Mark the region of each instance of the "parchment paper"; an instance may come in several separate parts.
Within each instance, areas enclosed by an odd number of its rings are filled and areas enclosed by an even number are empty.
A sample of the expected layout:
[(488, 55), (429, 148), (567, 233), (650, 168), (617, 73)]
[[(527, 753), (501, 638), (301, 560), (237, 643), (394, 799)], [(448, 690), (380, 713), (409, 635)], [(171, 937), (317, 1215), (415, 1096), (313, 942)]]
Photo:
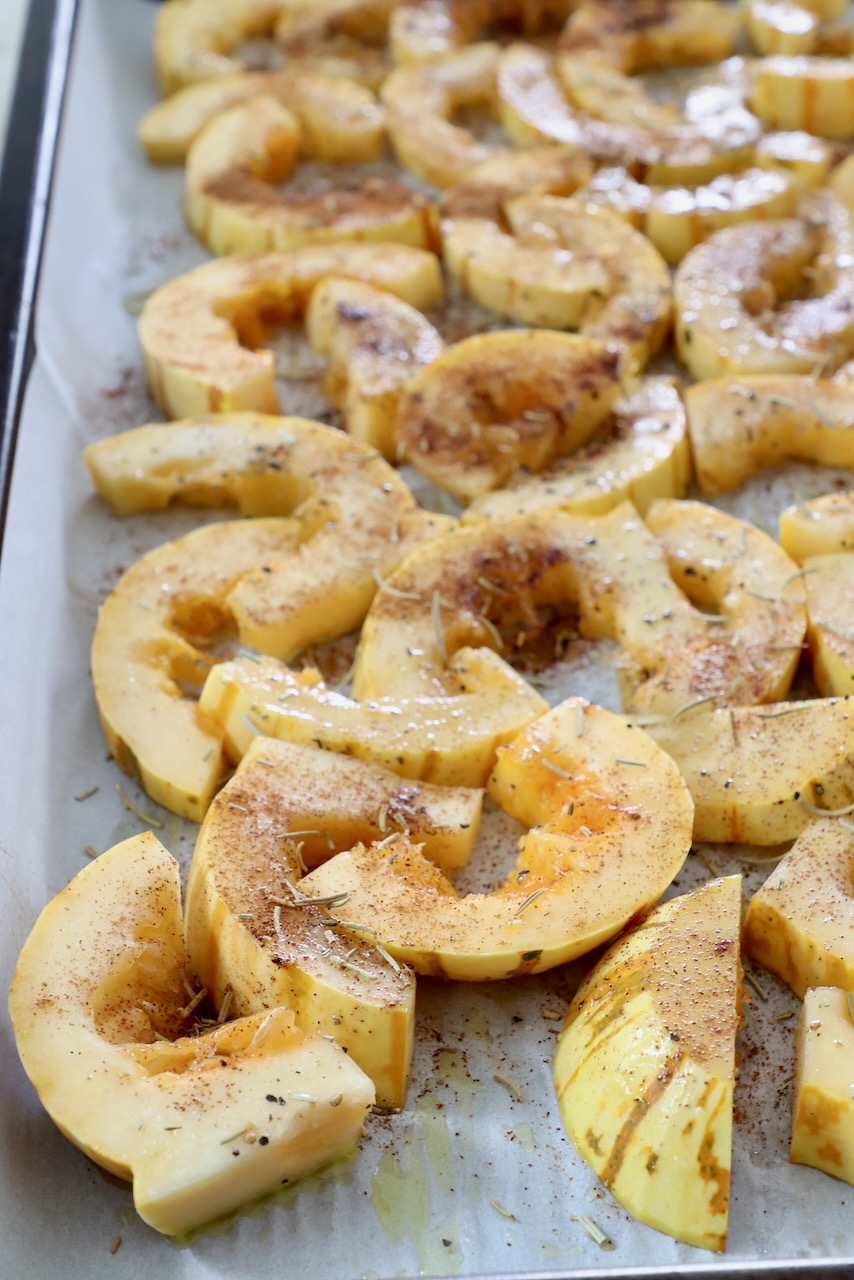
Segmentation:
[[(193, 511), (115, 521), (91, 494), (79, 453), (87, 442), (158, 417), (145, 391), (135, 329), (126, 299), (207, 258), (182, 225), (180, 170), (149, 168), (134, 141), (135, 122), (154, 101), (150, 59), (152, 5), (136, 0), (82, 0), (38, 310), (37, 359), (27, 391), (0, 583), (0, 939), (4, 992), (18, 951), (42, 906), (86, 863), (85, 845), (102, 850), (144, 827), (120, 800), (115, 784), (164, 823), (156, 833), (187, 868), (196, 829), (153, 805), (107, 758), (89, 682), (88, 651), (98, 605), (134, 557), (206, 518)], [(550, 1060), (559, 1021), (584, 965), (505, 985), (452, 986), (420, 980), (417, 1053), (407, 1108), (398, 1116), (373, 1119), (357, 1156), (186, 1242), (170, 1243), (136, 1219), (129, 1189), (108, 1178), (62, 1137), (42, 1110), (18, 1062), (7, 1015), (0, 1018), (2, 1179), (0, 1274), (5, 1277), (269, 1277), (286, 1275), (341, 1278), (569, 1272), (714, 1263), (712, 1258), (631, 1221), (579, 1159), (562, 1131), (551, 1091)], [(770, 1000), (748, 1004), (741, 1038), (728, 1261), (849, 1256), (854, 1252), (854, 1192), (848, 1186), (786, 1161), (793, 1022), (773, 1023), (774, 1015), (798, 1002), (764, 973)], [(807, 497), (827, 487), (829, 475), (800, 468), (786, 476), (764, 477), (726, 505), (774, 530), (777, 512), (795, 490)], [(607, 653), (583, 658), (567, 678), (574, 690), (616, 704)], [(690, 858), (673, 891), (744, 865), (730, 851), (712, 850)], [(614, 1243), (610, 1252), (595, 1245), (575, 1217), (588, 1214)], [(496, 1071), (514, 1083), (517, 1093), (493, 1079)], [(764, 877), (754, 869), (747, 889)]]

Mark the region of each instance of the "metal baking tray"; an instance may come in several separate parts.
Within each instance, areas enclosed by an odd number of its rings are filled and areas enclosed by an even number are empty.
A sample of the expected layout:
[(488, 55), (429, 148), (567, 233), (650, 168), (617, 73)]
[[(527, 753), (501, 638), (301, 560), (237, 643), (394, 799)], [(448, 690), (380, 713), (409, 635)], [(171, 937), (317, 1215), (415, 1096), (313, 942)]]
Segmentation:
[[(135, 1216), (128, 1188), (107, 1177), (62, 1138), (41, 1108), (18, 1063), (8, 1017), (0, 1018), (2, 1188), (2, 1277), (259, 1277), (299, 1274), (371, 1280), (395, 1276), (636, 1277), (854, 1277), (854, 1188), (786, 1162), (791, 1023), (775, 1024), (774, 1014), (795, 1001), (775, 980), (763, 976), (771, 999), (748, 1005), (741, 1035), (729, 1252), (718, 1259), (675, 1242), (631, 1220), (574, 1154), (554, 1107), (549, 1067), (557, 1023), (543, 1014), (564, 1008), (584, 965), (508, 984), (450, 985), (422, 980), (419, 987), (418, 1042), (408, 1105), (400, 1115), (373, 1119), (358, 1155), (184, 1242), (162, 1239)], [(20, 947), (41, 907), (86, 863), (86, 845), (102, 850), (143, 827), (116, 792), (116, 783), (164, 824), (157, 833), (186, 869), (196, 829), (151, 804), (107, 759), (90, 688), (87, 655), (97, 608), (124, 568), (146, 549), (220, 513), (170, 512), (116, 522), (92, 496), (79, 453), (86, 443), (157, 417), (146, 391), (129, 300), (207, 257), (182, 224), (180, 172), (149, 168), (134, 142), (135, 122), (154, 99), (150, 54), (153, 6), (142, 0), (32, 0), (0, 194), (3, 244), (3, 430), (0, 472), (5, 529), (0, 584), (0, 974), (5, 991)], [(730, 499), (727, 507), (771, 527), (774, 515), (795, 489), (806, 497), (821, 491), (829, 477), (801, 468), (761, 478)], [(610, 698), (607, 670), (583, 659), (573, 678), (579, 691)], [(722, 872), (745, 868), (750, 886), (763, 878), (728, 849), (704, 851)], [(704, 863), (692, 856), (675, 886), (679, 892), (709, 874)], [(602, 1250), (577, 1219), (592, 1217), (614, 1246)]]

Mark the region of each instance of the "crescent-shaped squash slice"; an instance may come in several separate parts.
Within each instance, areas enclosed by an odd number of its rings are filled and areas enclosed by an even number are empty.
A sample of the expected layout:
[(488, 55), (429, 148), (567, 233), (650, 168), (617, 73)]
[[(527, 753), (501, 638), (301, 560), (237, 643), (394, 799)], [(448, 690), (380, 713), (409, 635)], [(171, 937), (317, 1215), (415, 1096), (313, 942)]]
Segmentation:
[(736, 1033), (740, 1018), (739, 942), (741, 879), (732, 875), (657, 906), (606, 953), (578, 990), (559, 1036), (553, 1076), (563, 1123), (577, 1150), (624, 1207), (644, 1223), (693, 1246), (721, 1252), (725, 1247), (729, 1204)]
[(685, 392), (689, 431), (697, 481), (702, 493), (712, 495), (730, 491), (766, 467), (778, 466), (794, 460), (854, 470), (854, 388), (846, 369), (831, 378), (814, 378), (807, 375), (747, 376), (736, 378), (715, 378), (688, 386)]
[(802, 502), (786, 508), (781, 512), (779, 522), (779, 539), (782, 547), (796, 563), (803, 564), (809, 557), (854, 550), (854, 490), (826, 494), (807, 502)]
[(625, 706), (672, 713), (696, 699), (768, 701), (785, 695), (796, 666), (806, 626), (804, 590), (797, 568), (771, 539), (754, 527), (702, 504), (664, 500), (653, 505), (644, 523), (627, 502), (600, 516), (577, 515), (554, 509), (463, 526), (424, 545), (406, 559), (375, 598), (363, 624), (353, 679), (354, 696), (362, 700), (380, 695), (410, 697), (447, 692), (447, 659), (461, 647), (481, 645), (507, 652), (543, 630), (550, 618), (577, 603), (582, 636), (615, 640), (624, 651), (619, 676)]
[(229, 589), (228, 607), (234, 616), (243, 644), (286, 658), (312, 644), (325, 642), (358, 627), (383, 577), (416, 546), (453, 526), (450, 518), (421, 510), (400, 477), (374, 452), (330, 427), (305, 419), (246, 414), (231, 414), (136, 428), (89, 447), (84, 456), (96, 487), (119, 514), (162, 508), (172, 501), (207, 505), (233, 501), (245, 515), (288, 514), (293, 517), (294, 544), (278, 558), (267, 554), (245, 569)]
[(751, 99), (751, 107), (766, 127), (781, 130), (802, 130), (839, 141), (854, 140), (854, 74), (850, 57), (772, 56), (758, 60)]
[(225, 75), (183, 88), (148, 111), (139, 124), (137, 136), (151, 161), (162, 163), (183, 163), (191, 145), (206, 124), (225, 108), (263, 94), (273, 97), (296, 116), (300, 125), (300, 149), (305, 158), (335, 162), (370, 162), (382, 154), (385, 136), (383, 113), (371, 91), (347, 78), (291, 72), (247, 72)]
[(538, 472), (559, 454), (569, 453), (586, 442), (608, 414), (620, 391), (617, 354), (601, 343), (563, 333), (516, 329), (482, 333), (453, 344), (407, 383), (400, 400), (397, 419), (399, 450), (429, 479), (464, 502), (501, 487), (522, 468)]
[[(614, 91), (599, 100), (611, 115), (628, 115), (629, 122), (596, 118), (573, 103), (560, 75), (560, 61), (545, 50), (519, 42), (502, 51), (495, 72), (498, 113), (505, 130), (518, 147), (548, 140), (582, 148), (592, 159), (614, 161), (641, 170), (647, 183), (694, 186), (720, 174), (742, 169), (751, 162), (762, 129), (757, 118), (743, 107), (744, 76), (733, 75), (734, 83), (703, 87), (686, 98), (685, 119), (666, 129), (645, 127), (634, 113), (639, 97), (623, 77), (622, 101), (614, 112)], [(653, 103), (646, 98), (643, 114), (652, 115)]]
[(304, 878), (301, 888), (312, 897), (347, 892), (346, 917), (373, 928), (379, 941), (399, 960), (409, 963), (419, 973), (476, 981), (540, 972), (580, 955), (615, 934), (633, 916), (657, 899), (676, 875), (690, 846), (692, 804), (678, 771), (643, 733), (627, 727), (618, 716), (573, 697), (539, 719), (500, 752), (488, 786), (490, 796), (510, 814), (532, 828), (521, 840), (517, 866), (494, 892), (459, 896), (442, 872), (406, 840), (398, 839), (384, 847), (360, 845), (331, 859)]
[(721, 61), (730, 55), (742, 29), (743, 21), (740, 11), (729, 7), (717, 8), (712, 18), (706, 0), (652, 0), (627, 6), (623, 0), (599, 0), (576, 5), (561, 35), (560, 47), (589, 62), (618, 68), (626, 74), (663, 66), (696, 65)]
[(747, 223), (722, 229), (687, 254), (674, 275), (675, 333), (677, 353), (695, 379), (752, 374), (778, 375), (815, 372), (818, 368), (835, 369), (854, 353), (854, 224), (848, 207), (829, 190), (813, 195), (799, 218)]
[(156, 289), (147, 300), (139, 320), (138, 331), (151, 393), (165, 414), (173, 418), (200, 413), (246, 409), (275, 412), (278, 407), (274, 385), (274, 360), (272, 352), (258, 349), (270, 327), (302, 316), (314, 288), (327, 275), (359, 279), (395, 294), (419, 309), (428, 309), (442, 294), (442, 277), (437, 258), (427, 251), (403, 245), (342, 245), (305, 248), (288, 253), (229, 258), (206, 263)]
[(671, 276), (657, 249), (640, 233), (611, 211), (576, 197), (534, 194), (515, 196), (503, 203), (500, 220), (460, 213), (442, 218), (443, 251), (450, 271), (466, 293), (478, 303), (526, 324), (573, 329), (620, 351), (630, 368), (643, 367), (664, 341), (671, 321)]
[(433, 0), (427, 5), (414, 0), (404, 0), (394, 6), (390, 16), (389, 39), (395, 62), (404, 64), (432, 61), (475, 42), (485, 29), (508, 23), (523, 29), (527, 36), (547, 32), (550, 26), (563, 22), (578, 0), (527, 0), (521, 7), (516, 0)]
[(185, 173), (185, 215), (190, 229), (216, 255), (292, 250), (307, 245), (349, 242), (390, 242), (430, 249), (438, 239), (438, 220), (435, 207), (405, 184), (375, 178), (367, 181), (349, 179), (346, 173), (336, 175), (335, 185), (312, 195), (294, 193), (283, 185), (294, 174), (302, 131), (297, 116), (273, 96), (258, 95), (224, 109), (202, 129), (188, 151)]
[(795, 839), (812, 819), (840, 808), (844, 810), (854, 802), (854, 697), (784, 702), (771, 707), (696, 708), (657, 724), (645, 724), (648, 733), (675, 759), (695, 799), (695, 840), (774, 845)]
[(649, 378), (614, 404), (612, 413), (591, 443), (558, 460), (534, 477), (520, 470), (504, 487), (474, 500), (461, 517), (466, 522), (482, 519), (500, 520), (556, 507), (572, 513), (602, 514), (629, 499), (642, 516), (658, 498), (682, 498), (688, 486), (692, 469), (685, 406), (673, 378)]
[(241, 61), (232, 54), (246, 40), (271, 34), (281, 8), (281, 0), (170, 0), (158, 9), (154, 25), (154, 60), (157, 77), (164, 97), (183, 85), (237, 71), (242, 67)]
[(495, 104), (495, 70), (500, 51), (498, 44), (482, 42), (448, 54), (434, 61), (397, 67), (384, 82), (380, 96), (386, 111), (387, 132), (398, 161), (424, 182), (436, 187), (447, 187), (466, 180), (475, 166), (508, 148), (499, 148), (480, 141), (471, 130), (453, 122), (453, 116), (465, 108), (492, 108)]
[(359, 703), (327, 687), (313, 670), (294, 672), (270, 659), (241, 658), (216, 665), (210, 672), (200, 695), (199, 710), (224, 734), (223, 747), (231, 761), (239, 761), (257, 734), (346, 754), (382, 766), (400, 776), (451, 786), (476, 787), (484, 785), (493, 765), (497, 747), (513, 739), (528, 724), (547, 709), (546, 701), (490, 649), (460, 650), (448, 661), (448, 690), (438, 696), (380, 697)]
[(761, 55), (779, 54), (784, 55), (809, 54), (818, 51), (835, 29), (832, 20), (843, 16), (848, 6), (846, 0), (747, 0), (745, 11), (746, 28), (752, 45)]
[(187, 695), (200, 689), (209, 670), (236, 639), (261, 650), (290, 653), (357, 628), (386, 570), (449, 521), (418, 509), (406, 488), (384, 461), (339, 432), (308, 421), (235, 416), (231, 420), (148, 426), (104, 442), (86, 456), (99, 487), (123, 512), (165, 506), (171, 497), (206, 503), (231, 497), (251, 511), (268, 506), (294, 513), (289, 518), (234, 521), (206, 526), (152, 551), (126, 571), (100, 611), (92, 646), (92, 669), (96, 700), (111, 753), (126, 772), (136, 773), (150, 796), (175, 812), (199, 821), (226, 769), (221, 748), (222, 731)]
[(99, 611), (92, 645), (91, 662), (95, 698), (110, 753), (127, 773), (137, 776), (146, 791), (159, 805), (199, 822), (226, 770), (219, 728), (200, 711), (185, 689), (198, 689), (215, 662), (215, 648), (232, 624), (225, 598), (241, 576), (260, 564), (276, 562), (298, 550), (300, 526), (295, 520), (270, 518), (204, 526), (145, 555), (124, 574)]
[(802, 572), (807, 598), (807, 641), (814, 680), (818, 691), (825, 696), (846, 696), (854, 691), (854, 552), (845, 551), (832, 554), (811, 557), (805, 560)]
[(357, 281), (328, 277), (314, 290), (306, 315), (306, 331), (312, 349), (330, 359), (323, 386), (328, 397), (343, 413), (346, 432), (379, 450), (389, 460), (397, 459), (397, 411), (403, 387), (423, 368), (440, 357), (444, 344), (436, 328), (415, 308), (389, 293)]
[(788, 984), (802, 1000), (809, 987), (836, 986), (854, 992), (854, 827), (836, 818), (815, 819), (809, 824), (751, 899), (744, 924), (743, 943), (745, 951)]
[(298, 1028), (333, 1038), (374, 1081), (379, 1105), (399, 1108), (403, 1102), (413, 1049), (415, 987), (412, 975), (374, 946), (372, 929), (348, 928), (345, 895), (312, 906), (298, 888), (307, 862), (310, 866), (361, 839), (381, 841), (404, 830), (447, 866), (464, 862), (477, 833), (482, 793), (408, 783), (378, 767), (312, 748), (257, 738), (226, 788), (214, 799), (200, 831), (191, 866), (186, 899), (186, 939), (192, 967), (219, 1007), (229, 991), (235, 1015), (253, 1014), (281, 1004), (293, 1011)]
[(202, 990), (194, 997), (182, 932), (178, 865), (149, 832), (112, 848), (86, 867), (42, 912), (22, 950), (10, 989), (9, 1006), (20, 1058), (47, 1111), (65, 1136), (110, 1173), (132, 1181), (136, 1209), (148, 1224), (167, 1235), (187, 1232), (353, 1149), (375, 1095), (371, 1080), (334, 1044), (321, 1036), (306, 1037), (285, 1008), (191, 1033)]
[(854, 1185), (854, 1099), (851, 1092), (851, 1063), (854, 1056), (854, 1022), (852, 1018), (850, 990), (819, 986), (806, 992), (797, 1030), (792, 1132), (789, 1156), (791, 1162), (811, 1166)]

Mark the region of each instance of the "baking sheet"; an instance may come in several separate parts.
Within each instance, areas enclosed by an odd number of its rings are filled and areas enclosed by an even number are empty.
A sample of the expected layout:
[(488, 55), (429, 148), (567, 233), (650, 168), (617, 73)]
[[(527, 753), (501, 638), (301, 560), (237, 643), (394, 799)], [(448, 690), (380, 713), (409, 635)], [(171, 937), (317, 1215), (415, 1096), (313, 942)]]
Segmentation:
[[(397, 1116), (373, 1119), (358, 1155), (187, 1241), (169, 1242), (136, 1219), (129, 1189), (107, 1177), (61, 1137), (39, 1105), (19, 1065), (7, 1016), (1, 1020), (2, 1276), (175, 1277), (308, 1275), (362, 1278), (404, 1275), (620, 1274), (641, 1266), (663, 1275), (685, 1268), (724, 1274), (741, 1263), (759, 1269), (780, 1259), (831, 1260), (836, 1275), (854, 1275), (854, 1189), (786, 1161), (792, 1024), (772, 1020), (797, 1001), (767, 974), (760, 978), (771, 999), (749, 1003), (740, 1040), (729, 1251), (717, 1260), (635, 1223), (597, 1182), (563, 1134), (552, 1097), (550, 1059), (558, 1026), (547, 1014), (564, 1010), (583, 965), (508, 984), (455, 986), (419, 980), (417, 1050), (407, 1108)], [(107, 758), (88, 679), (88, 650), (98, 605), (131, 561), (152, 546), (220, 513), (174, 512), (116, 522), (91, 495), (79, 451), (90, 441), (157, 417), (145, 391), (134, 323), (127, 300), (207, 258), (182, 225), (180, 171), (149, 168), (134, 143), (134, 125), (153, 99), (149, 49), (153, 7), (139, 0), (82, 0), (37, 312), (37, 354), (24, 405), (0, 581), (0, 978), (6, 990), (18, 951), (40, 908), (87, 862), (86, 845), (104, 849), (144, 827), (123, 803), (115, 784), (165, 824), (156, 833), (186, 868), (196, 829), (153, 805)], [(785, 476), (764, 477), (726, 504), (773, 529), (774, 515), (796, 490), (807, 497), (826, 488), (829, 475), (800, 468)], [(729, 850), (708, 850), (690, 859), (675, 890), (743, 866)], [(606, 655), (580, 658), (575, 689), (613, 701), (613, 674)], [(601, 1250), (576, 1219), (589, 1214), (614, 1245)], [(519, 1095), (493, 1077), (510, 1079)]]

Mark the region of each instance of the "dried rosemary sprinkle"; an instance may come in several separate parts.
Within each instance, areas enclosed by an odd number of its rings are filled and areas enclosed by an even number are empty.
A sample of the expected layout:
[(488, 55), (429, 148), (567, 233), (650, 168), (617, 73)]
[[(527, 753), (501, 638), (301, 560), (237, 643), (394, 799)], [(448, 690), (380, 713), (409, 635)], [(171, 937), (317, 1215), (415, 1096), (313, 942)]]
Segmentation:
[(541, 758), (541, 765), (565, 780), (572, 780), (573, 775), (556, 764), (552, 761), (546, 758)]
[(504, 1075), (500, 1072), (496, 1071), (493, 1076), (494, 1081), (507, 1089), (517, 1102), (524, 1102), (524, 1096), (521, 1090), (516, 1083)]
[(90, 798), (98, 792), (99, 787), (96, 785), (74, 796), (74, 800), (79, 802), (84, 801)]
[(378, 952), (395, 973), (401, 973), (401, 966), (392, 954), (378, 941), (374, 944)]
[(582, 738), (584, 731), (584, 707), (581, 703), (577, 703), (575, 711), (576, 711), (576, 738)]
[(772, 1020), (776, 1023), (780, 1023), (787, 1021), (796, 1016), (796, 1009), (787, 1009), (776, 1014)]
[(767, 992), (758, 979), (745, 970), (743, 974), (744, 980), (752, 987), (763, 1003), (768, 1001), (769, 997)]
[(116, 790), (120, 797), (125, 807), (143, 822), (152, 827), (158, 828), (162, 828), (163, 824), (162, 820), (147, 814), (139, 808), (127, 794), (121, 785), (117, 783)]
[(208, 994), (207, 988), (202, 988), (195, 993), (190, 1001), (178, 1011), (179, 1016), (183, 1018), (189, 1017)]
[(595, 1243), (601, 1248), (605, 1250), (610, 1250), (614, 1248), (613, 1242), (610, 1239), (594, 1220), (587, 1215), (571, 1215), (572, 1219), (580, 1224), (591, 1239)]
[(854, 831), (854, 823), (848, 821), (842, 816), (839, 820), (839, 824), (850, 831)]
[(820, 566), (812, 566), (802, 568), (790, 575), (783, 583), (780, 588), (781, 592), (785, 591), (789, 585), (795, 581), (820, 570)]
[(243, 805), (233, 801), (229, 801), (227, 805), (230, 809), (238, 811), (245, 814), (248, 813), (247, 807)]
[(509, 1220), (516, 1221), (518, 1220), (515, 1214), (502, 1206), (493, 1199), (489, 1199), (488, 1202), (491, 1207), (503, 1217)]
[(526, 897), (519, 906), (514, 913), (514, 919), (520, 915), (540, 896), (547, 891), (542, 887), (535, 890)]
[(357, 964), (344, 958), (331, 955), (327, 958), (337, 966), (357, 974), (369, 980), (376, 980), (377, 975)]
[(561, 1012), (550, 1008), (546, 1008), (541, 1011), (542, 1017), (550, 1021), (562, 1021), (564, 1016)]
[(386, 581), (382, 577), (378, 570), (374, 568), (370, 571), (379, 591), (383, 591), (394, 598), (421, 601), (422, 598), (420, 593), (401, 590), (392, 586)]
[(854, 995), (850, 991), (846, 993), (847, 997), (847, 1005), (849, 1018), (854, 1022)]
[(433, 591), (431, 610), (433, 627), (436, 647), (443, 665), (446, 665), (448, 661), (448, 655), (443, 632), (441, 625), (441, 599), (438, 591)]
[(220, 1008), (217, 1015), (216, 1023), (221, 1024), (227, 1021), (233, 998), (233, 990), (229, 987), (225, 991)]
[(93, 859), (99, 857), (97, 850), (90, 844), (84, 845), (84, 851), (88, 857)]
[(819, 808), (807, 800), (799, 796), (799, 803), (811, 814), (818, 817), (834, 817), (841, 818), (853, 812), (854, 812), (854, 803), (837, 809), (825, 809)]
[(288, 839), (306, 838), (321, 835), (320, 829), (306, 829), (304, 830), (288, 831), (284, 833), (283, 838)]
[(675, 720), (699, 707), (715, 701), (717, 694), (711, 694), (694, 699), (682, 705), (673, 712), (671, 716), (671, 720)]
[(762, 720), (769, 720), (808, 710), (809, 708), (808, 703), (801, 705), (791, 706), (775, 712), (764, 713), (758, 712), (756, 717)]
[(615, 764), (636, 767), (647, 767), (646, 763), (622, 758), (618, 758), (615, 760)]

